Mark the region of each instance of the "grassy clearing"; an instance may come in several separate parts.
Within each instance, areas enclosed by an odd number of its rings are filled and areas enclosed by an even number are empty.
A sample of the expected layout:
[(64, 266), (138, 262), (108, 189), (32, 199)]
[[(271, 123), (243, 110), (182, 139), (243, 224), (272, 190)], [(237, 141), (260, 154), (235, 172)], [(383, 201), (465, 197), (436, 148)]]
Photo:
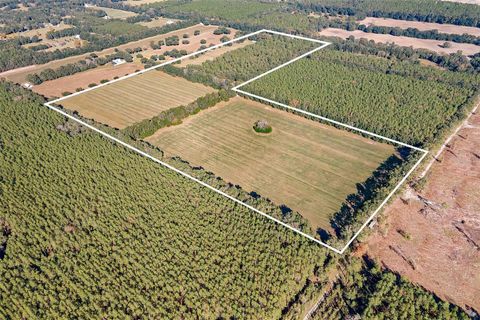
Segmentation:
[(179, 21), (180, 20), (175, 19), (171, 19), (159, 17), (160, 18), (156, 18), (150, 21), (146, 21), (138, 22), (138, 24), (149, 28), (161, 27), (166, 25), (169, 24)]
[(136, 122), (156, 116), (162, 111), (178, 106), (187, 104), (206, 94), (215, 90), (200, 84), (190, 82), (182, 78), (170, 76), (160, 71), (154, 70), (84, 93), (62, 101), (62, 105), (69, 109), (77, 111), (82, 115), (117, 128), (121, 129)]
[(227, 53), (235, 50), (240, 49), (246, 46), (253, 44), (253, 41), (246, 40), (242, 42), (235, 42), (230, 46), (226, 45), (213, 50), (207, 52), (203, 54), (195, 56), (189, 59), (182, 60), (177, 66), (182, 67), (189, 65), (200, 65), (207, 61), (211, 61)]
[[(197, 166), (201, 166), (230, 182), (239, 185), (246, 191), (254, 191), (276, 202), (299, 212), (308, 219), (314, 228), (320, 227), (328, 229), (330, 216), (339, 209), (346, 196), (356, 191), (356, 184), (365, 181), (371, 174), (394, 150), (392, 146), (375, 142), (347, 132), (251, 101), (240, 98), (234, 98), (225, 105), (217, 106), (188, 119), (181, 125), (162, 129), (146, 140), (162, 149), (169, 155), (177, 155)], [(266, 135), (255, 133), (252, 126), (258, 119), (266, 119), (273, 129), (272, 133)]]
[(101, 10), (105, 12), (108, 16), (109, 17), (113, 19), (125, 19), (138, 15), (134, 12), (133, 12), (122, 10), (104, 7), (91, 7), (92, 9), (97, 10)]

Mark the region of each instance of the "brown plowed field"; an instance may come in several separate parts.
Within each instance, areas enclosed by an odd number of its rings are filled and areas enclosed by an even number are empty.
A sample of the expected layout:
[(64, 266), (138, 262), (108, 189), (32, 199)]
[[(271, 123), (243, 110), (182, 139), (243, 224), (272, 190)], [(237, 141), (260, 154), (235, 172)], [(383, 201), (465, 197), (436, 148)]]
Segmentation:
[(441, 162), (435, 163), (427, 177), (427, 184), (419, 194), (411, 190), (392, 203), (385, 212), (386, 220), (368, 240), (367, 252), (382, 264), (430, 290), (442, 298), (464, 307), (469, 306), (480, 312), (480, 113), (470, 117), (469, 124), (461, 129), (440, 158)]
[(73, 93), (78, 88), (86, 89), (90, 83), (94, 83), (99, 84), (102, 79), (112, 80), (116, 76), (121, 77), (134, 72), (139, 69), (143, 69), (143, 66), (133, 63), (127, 63), (113, 67), (110, 63), (104, 66), (78, 73), (73, 75), (49, 81), (47, 81), (33, 87), (33, 91), (47, 97), (58, 97), (62, 96), (62, 93), (67, 92)]

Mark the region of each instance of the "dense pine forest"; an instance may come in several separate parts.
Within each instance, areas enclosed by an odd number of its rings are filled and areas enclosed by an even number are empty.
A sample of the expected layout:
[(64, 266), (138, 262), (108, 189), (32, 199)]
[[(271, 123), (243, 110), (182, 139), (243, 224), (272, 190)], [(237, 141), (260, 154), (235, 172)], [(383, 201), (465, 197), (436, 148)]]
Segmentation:
[(245, 86), (244, 90), (373, 132), (404, 142), (419, 146), (433, 142), (442, 128), (448, 127), (450, 122), (462, 117), (471, 103), (480, 79), (474, 76), (468, 77), (445, 71), (437, 72), (433, 69), (378, 58), (326, 50), (314, 54), (308, 58), (300, 60)]
[(372, 261), (352, 257), (346, 258), (339, 264), (339, 277), (336, 283), (320, 305), (313, 317), (314, 320), (357, 319), (471, 319), (461, 309), (436, 297), (422, 288), (410, 283), (398, 275), (381, 268)]
[(0, 317), (49, 318), (75, 317), (82, 318), (250, 318), (255, 319), (276, 318), (317, 267), (321, 269), (326, 258), (326, 251), (309, 241), (275, 224), (173, 172), (116, 145), (70, 122), (43, 106), (40, 99), (21, 89), (2, 83), (0, 90), (0, 194), (0, 279)]

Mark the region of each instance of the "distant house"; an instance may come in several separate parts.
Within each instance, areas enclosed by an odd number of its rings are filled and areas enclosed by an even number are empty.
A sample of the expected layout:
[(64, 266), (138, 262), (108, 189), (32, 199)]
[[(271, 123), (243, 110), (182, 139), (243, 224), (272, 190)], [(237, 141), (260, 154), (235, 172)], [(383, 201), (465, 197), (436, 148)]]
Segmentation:
[(81, 37), (78, 33), (77, 35), (74, 35), (75, 40), (76, 39), (79, 39), (80, 41)]
[(125, 63), (127, 62), (123, 59), (118, 58), (113, 60), (112, 61), (112, 65), (115, 66), (120, 65)]
[(168, 25), (173, 24), (176, 22), (172, 20), (168, 20), (166, 23)]
[(30, 82), (26, 82), (22, 84), (23, 87), (27, 89), (31, 89), (33, 88), (33, 84), (29, 83)]

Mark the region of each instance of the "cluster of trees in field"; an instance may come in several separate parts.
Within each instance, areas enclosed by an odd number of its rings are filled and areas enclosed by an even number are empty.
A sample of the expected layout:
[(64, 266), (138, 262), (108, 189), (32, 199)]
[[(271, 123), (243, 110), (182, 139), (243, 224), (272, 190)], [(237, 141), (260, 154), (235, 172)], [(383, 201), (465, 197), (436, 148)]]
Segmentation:
[(191, 26), (195, 23), (192, 21), (181, 21), (161, 27), (151, 28), (130, 24), (124, 21), (116, 20), (107, 20), (84, 14), (78, 14), (73, 17), (64, 19), (65, 22), (73, 25), (79, 32), (81, 39), (86, 40), (86, 45), (79, 48), (66, 48), (49, 52), (36, 50), (24, 47), (15, 39), (10, 40), (0, 41), (0, 72), (33, 64), (42, 64), (50, 61), (94, 51), (100, 51), (104, 49), (117, 46), (129, 42)]
[(80, 30), (74, 27), (70, 28), (68, 28), (60, 30), (56, 30), (47, 32), (46, 37), (48, 39), (53, 39), (65, 37), (72, 36), (76, 35), (80, 33)]
[(347, 0), (303, 0), (293, 2), (299, 8), (303, 10), (310, 10), (317, 12), (363, 17), (367, 16), (391, 18), (396, 19), (427, 22), (442, 23), (480, 27), (480, 9), (477, 5), (460, 3), (438, 1), (434, 0), (405, 0), (401, 1), (391, 0), (367, 0), (363, 1)]
[[(439, 131), (466, 112), (465, 108), (471, 103), (471, 99), (477, 92), (475, 86), (467, 83), (455, 83), (458, 78), (456, 73), (445, 71), (434, 72), (435, 69), (375, 57), (363, 56), (330, 50), (322, 50), (305, 59), (300, 60), (247, 85), (244, 90), (293, 106), (397, 140), (415, 145), (424, 146), (434, 141)], [(463, 78), (472, 80), (472, 84), (478, 84), (478, 77), (472, 76)], [(431, 75), (436, 75), (435, 82), (431, 81)]]
[(227, 101), (232, 97), (236, 95), (233, 91), (220, 90), (217, 92), (210, 93), (185, 106), (184, 105), (169, 109), (150, 119), (147, 119), (132, 125), (122, 130), (124, 133), (129, 135), (135, 139), (142, 139), (152, 135), (158, 130), (164, 127), (180, 124), (182, 120), (203, 110), (213, 106), (222, 101)]
[(431, 39), (445, 41), (449, 41), (461, 43), (469, 43), (477, 45), (480, 45), (480, 38), (469, 34), (457, 34), (439, 33), (438, 30), (433, 30), (421, 31), (416, 28), (412, 28), (402, 29), (397, 27), (379, 26), (368, 26), (361, 24), (356, 29), (369, 33), (384, 34), (389, 34), (395, 36), (404, 36), (417, 38), (424, 39)]
[(95, 54), (92, 54), (84, 60), (79, 61), (74, 63), (63, 65), (56, 69), (48, 68), (44, 70), (39, 73), (27, 74), (27, 80), (33, 84), (37, 85), (42, 83), (46, 81), (52, 80), (71, 75), (101, 66), (106, 64), (118, 58), (124, 59), (128, 62), (133, 62), (133, 57), (129, 53), (119, 50), (113, 54), (103, 57), (99, 57)]
[[(315, 269), (321, 271), (328, 256), (325, 249), (172, 171), (121, 147), (43, 107), (42, 100), (30, 92), (3, 82), (0, 86), (0, 134), (1, 138), (0, 171), (1, 181), (0, 246), (0, 317), (47, 319), (62, 317), (95, 318), (240, 318), (263, 319), (278, 318)], [(258, 200), (231, 185), (240, 198), (253, 204)], [(269, 213), (282, 211), (267, 202), (256, 203)], [(213, 178), (218, 185), (223, 182)]]
[(456, 306), (441, 300), (433, 294), (418, 286), (410, 283), (399, 275), (382, 268), (370, 260), (351, 257), (340, 260), (340, 273), (337, 281), (313, 315), (313, 320), (360, 319), (471, 319), (468, 315)]
[[(41, 28), (45, 27), (49, 24), (56, 25), (60, 23), (64, 17), (77, 12), (83, 12), (84, 8), (83, 3), (74, 1), (50, 0), (33, 0), (31, 1), (3, 1), (0, 4), (0, 33), (8, 34)], [(23, 10), (19, 8), (20, 3), (23, 7)]]

